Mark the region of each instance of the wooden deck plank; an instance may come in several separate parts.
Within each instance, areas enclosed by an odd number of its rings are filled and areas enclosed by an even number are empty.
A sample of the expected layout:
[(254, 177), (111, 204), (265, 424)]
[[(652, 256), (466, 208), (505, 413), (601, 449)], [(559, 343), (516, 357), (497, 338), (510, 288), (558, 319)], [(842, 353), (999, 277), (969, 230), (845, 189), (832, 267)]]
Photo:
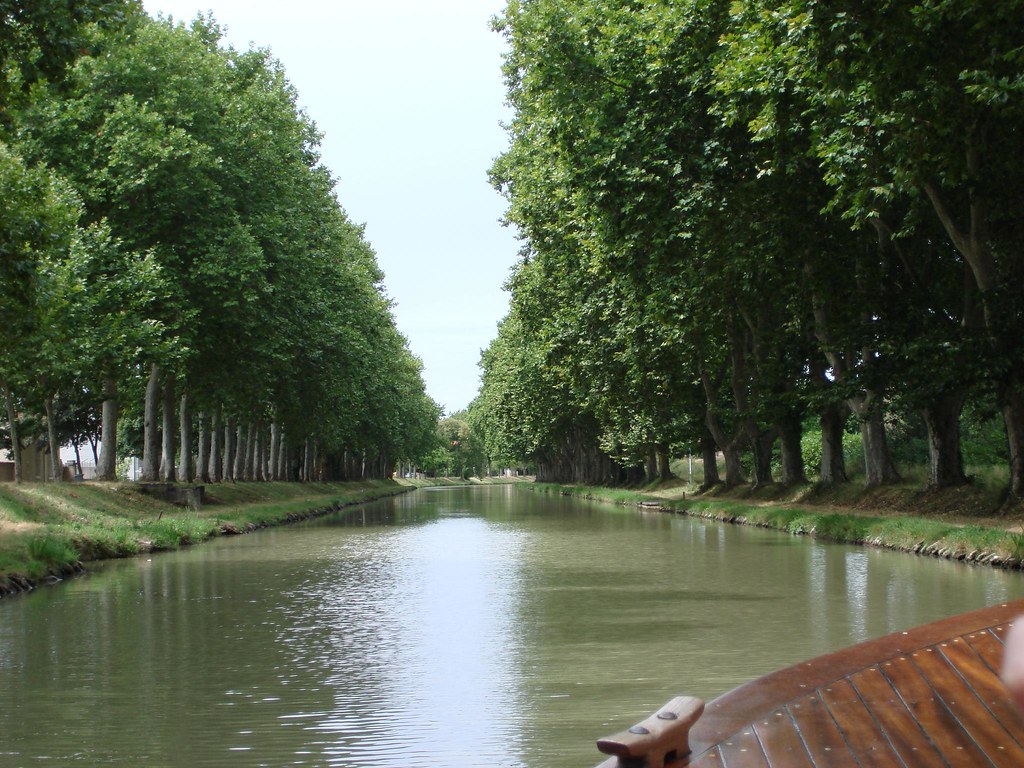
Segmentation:
[(821, 698), (815, 693), (790, 704), (790, 713), (801, 735), (807, 750), (815, 764), (822, 767), (833, 766), (857, 765), (855, 758), (851, 754), (841, 733)]
[(908, 657), (900, 657), (883, 663), (881, 669), (916, 720), (948, 764), (954, 768), (973, 768), (977, 766), (988, 766), (992, 764), (958, 721), (937, 696), (921, 673)]
[(771, 768), (755, 732), (753, 726), (742, 730), (720, 745), (719, 748), (725, 768)]
[(998, 679), (995, 672), (962, 637), (953, 641), (939, 645), (938, 650), (945, 656), (947, 663), (961, 675), (997, 720), (1001, 722), (1018, 744), (1024, 744), (1024, 730), (1021, 726), (1021, 720), (1004, 687)]
[(903, 768), (902, 763), (895, 753), (886, 735), (880, 730), (876, 721), (849, 680), (841, 680), (819, 690), (819, 694), (826, 705), (836, 724), (843, 735), (850, 751), (863, 768)]
[(692, 768), (724, 768), (724, 762), (717, 746), (694, 761), (688, 764)]
[(968, 634), (964, 639), (978, 654), (992, 670), (998, 674), (1001, 668), (1004, 649), (1004, 644), (995, 634), (987, 630)]
[(887, 678), (877, 666), (851, 675), (850, 681), (887, 736), (892, 747), (907, 765), (946, 765), (941, 755)]
[(1010, 735), (1002, 724), (996, 719), (959, 675), (949, 665), (944, 656), (935, 649), (924, 649), (911, 655), (912, 660), (921, 671), (936, 694), (997, 768), (1019, 767), (1024, 765), (1024, 749)]
[(754, 724), (754, 729), (760, 741), (763, 750), (771, 766), (784, 766), (788, 768), (815, 768), (801, 736), (787, 708), (782, 708)]

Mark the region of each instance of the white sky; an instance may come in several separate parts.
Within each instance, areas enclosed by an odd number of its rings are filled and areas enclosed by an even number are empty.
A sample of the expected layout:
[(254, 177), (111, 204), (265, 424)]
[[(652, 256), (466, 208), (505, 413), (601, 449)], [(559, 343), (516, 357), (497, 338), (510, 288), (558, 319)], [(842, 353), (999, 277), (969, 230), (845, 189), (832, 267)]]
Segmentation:
[(400, 330), (409, 338), (411, 350), (424, 361), (427, 392), (450, 412), (468, 406), (479, 386), (478, 354), (496, 334), (496, 323), (507, 310), (507, 297), (500, 288), (516, 258), (517, 244), (512, 232), (498, 224), (505, 202), (487, 183), (487, 169), (508, 144), (499, 123), (509, 118), (500, 71), (503, 40), (489, 28), (489, 19), (504, 9), (502, 0), (197, 0), (144, 0), (145, 10), (188, 22), (199, 12), (211, 11), (235, 48), (267, 47), (283, 64), (289, 80), (297, 88), (301, 105), (325, 135), (321, 149), (325, 164), (338, 179), (338, 197), (354, 221), (367, 225), (367, 238), (376, 250)]

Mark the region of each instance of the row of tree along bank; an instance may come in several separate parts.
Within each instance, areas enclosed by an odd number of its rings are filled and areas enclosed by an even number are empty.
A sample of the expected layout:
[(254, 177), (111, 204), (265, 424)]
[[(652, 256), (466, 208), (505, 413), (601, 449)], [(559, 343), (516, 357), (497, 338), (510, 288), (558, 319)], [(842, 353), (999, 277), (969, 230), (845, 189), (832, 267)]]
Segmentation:
[(859, 431), (868, 485), (898, 480), (888, 433), (894, 422), (918, 421), (926, 431), (929, 486), (967, 484), (960, 431), (965, 417), (979, 430), (995, 425), (1013, 497), (1024, 496), (1024, 158), (1019, 150), (1024, 124), (1019, 30), (1024, 24), (1024, 2), (825, 2), (818, 0), (701, 0), (648, 4), (611, 0), (511, 0), (496, 26), (510, 44), (504, 71), (515, 116), (510, 125), (511, 147), (492, 167), (493, 183), (509, 198), (508, 219), (522, 234), (522, 258), (509, 281), (511, 309), (482, 359), (483, 387), (475, 406), (490, 454), (508, 463), (530, 459), (543, 479), (604, 484), (668, 475), (670, 455), (703, 455), (704, 486), (721, 482), (715, 453), (724, 455), (725, 484), (799, 483), (807, 473), (801, 437), (808, 422), (820, 433), (818, 479), (827, 485), (847, 480), (843, 432)]
[(217, 23), (204, 17), (188, 25), (147, 17), (135, 0), (89, 0), (80, 3), (36, 2), (7, 13), (0, 34), (5, 77), (0, 89), (0, 184), (6, 212), (0, 225), (0, 394), (5, 402), (6, 436), (20, 480), (22, 447), (34, 442), (58, 445), (102, 441), (96, 457), (100, 479), (115, 479), (120, 456), (142, 455), (142, 478), (169, 480), (313, 480), (390, 477), (394, 463), (434, 448), (438, 408), (425, 393), (419, 364), (395, 326), (374, 253), (334, 196), (332, 177), (320, 162), (318, 130), (301, 109), (280, 65), (264, 50), (238, 51), (223, 45)]
[(201, 509), (184, 510), (156, 498), (143, 494), (132, 484), (7, 484), (0, 487), (0, 595), (17, 593), (40, 583), (83, 571), (81, 563), (108, 558), (122, 558), (194, 544), (222, 535), (232, 535), (331, 513), (338, 509), (410, 491), (424, 485), (467, 485), (459, 480), (397, 481), (368, 480), (359, 482), (303, 484), (281, 483), (230, 483), (211, 488)]

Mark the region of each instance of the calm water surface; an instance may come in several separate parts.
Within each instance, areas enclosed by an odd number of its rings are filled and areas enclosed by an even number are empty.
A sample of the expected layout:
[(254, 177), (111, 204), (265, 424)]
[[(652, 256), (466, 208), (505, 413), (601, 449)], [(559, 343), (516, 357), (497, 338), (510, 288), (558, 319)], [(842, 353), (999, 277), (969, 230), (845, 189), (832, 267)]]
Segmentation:
[(677, 692), (710, 697), (779, 667), (862, 640), (1024, 594), (1019, 574), (867, 549), (824, 544), (782, 534), (546, 496), (501, 486), (418, 492), (301, 526), (219, 541), (185, 551), (105, 565), (87, 577), (0, 604), (0, 766), (75, 765), (223, 766), (586, 767), (600, 760), (593, 739), (643, 718)]

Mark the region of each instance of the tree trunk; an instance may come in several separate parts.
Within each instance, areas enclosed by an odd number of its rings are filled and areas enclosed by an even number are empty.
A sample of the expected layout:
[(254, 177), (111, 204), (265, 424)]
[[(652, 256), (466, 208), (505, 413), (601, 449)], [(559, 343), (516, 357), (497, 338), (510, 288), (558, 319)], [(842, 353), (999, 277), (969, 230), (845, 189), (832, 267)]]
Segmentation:
[(658, 467), (657, 454), (655, 449), (652, 446), (647, 452), (646, 456), (645, 471), (645, 481), (649, 483), (658, 479)]
[[(175, 482), (176, 478), (175, 455), (176, 451), (175, 438), (177, 427), (175, 423), (176, 407), (176, 377), (171, 373), (166, 379), (163, 390), (162, 419), (162, 453), (160, 465), (160, 477), (163, 482)], [(182, 451), (191, 449), (183, 445)]]
[[(194, 480), (192, 459), (193, 427), (190, 401), (187, 391), (181, 394), (179, 415), (180, 427), (180, 448), (178, 470), (178, 478), (180, 482), (190, 483)], [(206, 464), (206, 424), (201, 414), (200, 416), (200, 441), (199, 450), (201, 455), (200, 467)]]
[(666, 481), (672, 479), (673, 476), (670, 464), (670, 460), (669, 449), (667, 445), (662, 444), (657, 447), (657, 455), (659, 476), (661, 480)]
[(705, 432), (700, 439), (700, 445), (703, 463), (703, 481), (700, 490), (705, 491), (721, 483), (721, 480), (717, 464), (717, 447), (713, 438), (709, 433)]
[(1024, 386), (1020, 386), (1024, 376), (1020, 371), (1013, 371), (1008, 378), (1008, 383), (1001, 393), (1000, 401), (1008, 441), (1010, 480), (1009, 490), (1011, 497), (1018, 500), (1024, 498)]
[(276, 470), (277, 478), (282, 481), (289, 481), (290, 479), (288, 472), (288, 468), (289, 464), (288, 459), (288, 447), (286, 431), (283, 428), (280, 432), (280, 446), (278, 456), (278, 465)]
[(247, 481), (252, 481), (254, 478), (254, 455), (256, 432), (254, 425), (250, 422), (247, 427), (246, 434), (242, 468), (242, 477)]
[(866, 471), (866, 485), (873, 486), (898, 481), (900, 477), (891, 458), (888, 445), (882, 414), (876, 410), (871, 410), (861, 424), (861, 429)]
[(960, 420), (965, 398), (963, 389), (951, 392), (947, 392), (935, 398), (922, 412), (929, 438), (929, 475), (928, 484), (930, 488), (940, 488), (967, 484), (968, 480), (965, 473), (960, 438)]
[(210, 442), (209, 463), (204, 482), (209, 482), (216, 483), (221, 481), (221, 470), (222, 465), (220, 456), (221, 448), (222, 426), (221, 422), (222, 410), (219, 404), (214, 411), (210, 431)]
[(837, 483), (846, 481), (845, 460), (843, 449), (843, 438), (845, 421), (848, 415), (848, 408), (841, 404), (835, 403), (829, 403), (822, 408), (819, 420), (822, 435), (821, 456), (821, 464), (819, 472), (819, 482), (824, 486), (831, 486)]
[(1024, 499), (1024, 365), (1016, 364), (1011, 367), (998, 393), (999, 408), (1002, 412), (1002, 421), (1007, 431), (1007, 444), (1010, 454), (1010, 498), (1016, 501)]
[(725, 485), (730, 488), (739, 486), (745, 482), (742, 470), (741, 461), (741, 455), (739, 449), (732, 447), (720, 447), (724, 457), (726, 476)]
[(83, 470), (81, 460), (80, 450), (77, 438), (73, 444), (73, 449), (75, 454), (76, 474), (79, 476), (83, 476)]
[(235, 442), (236, 431), (233, 419), (230, 417), (225, 421), (224, 432), (224, 443), (223, 466), (222, 476), (224, 481), (229, 482), (235, 482), (235, 477), (234, 467), (236, 462), (236, 454), (237, 450)]
[(262, 420), (256, 423), (256, 431), (254, 441), (254, 480), (262, 482), (266, 480), (266, 465), (265, 460), (266, 442)]
[(754, 426), (750, 442), (753, 460), (752, 465), (752, 484), (755, 488), (765, 485), (770, 485), (773, 481), (771, 470), (772, 451), (776, 436), (775, 429), (762, 433)]
[(144, 481), (157, 481), (160, 462), (160, 449), (158, 423), (159, 413), (160, 386), (159, 381), (159, 367), (154, 362), (150, 369), (150, 374), (146, 389), (144, 412), (143, 457), (140, 479)]
[(1010, 494), (1017, 499), (1024, 498), (1024, 397), (1017, 396), (1014, 401), (1003, 406), (1003, 412), (1009, 446), (1010, 466)]
[(119, 412), (117, 397), (117, 387), (115, 379), (107, 378), (103, 382), (102, 425), (102, 447), (97, 467), (97, 479), (107, 481), (116, 480), (116, 461), (117, 427)]
[(197, 413), (198, 435), (198, 446), (196, 460), (196, 480), (201, 483), (206, 484), (210, 482), (209, 472), (210, 458), (210, 446), (211, 436), (209, 420), (204, 412)]
[(45, 399), (44, 403), (47, 425), (47, 434), (48, 444), (51, 466), (50, 479), (54, 482), (59, 482), (62, 478), (60, 456), (60, 447), (57, 438), (57, 431), (55, 411), (54, 396), (52, 394)]
[(731, 488), (744, 484), (744, 479), (741, 464), (740, 447), (742, 443), (743, 432), (739, 432), (730, 439), (713, 413), (709, 409), (705, 415), (705, 426), (709, 433), (713, 437), (718, 448), (723, 454), (725, 462), (726, 476), (725, 485)]
[(14, 465), (14, 481), (20, 484), (23, 480), (23, 467), (20, 440), (18, 429), (17, 416), (13, 394), (5, 378), (0, 377), (0, 388), (2, 388), (5, 400), (11, 443), (11, 452)]
[(780, 438), (782, 464), (781, 471), (781, 484), (788, 486), (806, 482), (806, 476), (804, 459), (802, 451), (802, 423), (800, 418), (796, 415), (791, 414), (780, 421), (778, 427)]
[(270, 430), (270, 446), (268, 479), (274, 481), (280, 480), (279, 470), (280, 442), (281, 434), (279, 425), (276, 419), (271, 423)]
[(235, 453), (233, 465), (233, 476), (236, 481), (240, 481), (245, 479), (244, 471), (245, 467), (246, 445), (246, 431), (243, 425), (239, 423), (235, 432)]

